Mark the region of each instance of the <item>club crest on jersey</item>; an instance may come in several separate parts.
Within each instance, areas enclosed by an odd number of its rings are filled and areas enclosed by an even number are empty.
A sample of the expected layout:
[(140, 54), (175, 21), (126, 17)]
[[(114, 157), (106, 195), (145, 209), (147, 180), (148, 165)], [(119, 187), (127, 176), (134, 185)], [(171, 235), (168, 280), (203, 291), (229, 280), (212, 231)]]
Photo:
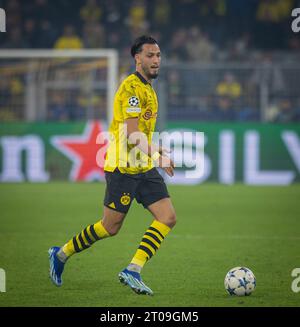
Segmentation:
[(121, 204), (125, 206), (129, 205), (130, 201), (131, 201), (130, 194), (128, 193), (124, 193), (124, 194), (120, 199)]
[(128, 102), (130, 106), (134, 107), (138, 106), (139, 102), (139, 99), (135, 96), (133, 96), (129, 98)]

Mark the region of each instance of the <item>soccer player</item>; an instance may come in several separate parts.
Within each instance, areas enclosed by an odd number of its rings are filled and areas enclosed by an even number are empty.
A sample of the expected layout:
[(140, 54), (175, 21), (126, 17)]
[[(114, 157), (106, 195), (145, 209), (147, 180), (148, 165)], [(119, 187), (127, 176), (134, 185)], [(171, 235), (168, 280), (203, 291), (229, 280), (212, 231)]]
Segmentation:
[(120, 229), (132, 202), (134, 198), (151, 212), (154, 219), (142, 238), (137, 250), (128, 266), (118, 274), (120, 282), (128, 286), (134, 291), (139, 294), (153, 295), (153, 291), (142, 281), (140, 273), (146, 262), (157, 252), (166, 236), (174, 226), (176, 222), (175, 211), (163, 179), (155, 167), (158, 166), (164, 169), (169, 176), (173, 176), (174, 164), (167, 154), (167, 150), (152, 143), (152, 134), (155, 128), (158, 106), (157, 96), (151, 84), (153, 79), (157, 78), (161, 61), (161, 55), (159, 46), (155, 39), (149, 36), (141, 36), (136, 40), (131, 49), (131, 54), (136, 62), (136, 71), (125, 79), (120, 86), (115, 96), (113, 118), (109, 131), (112, 135), (107, 152), (104, 166), (106, 182), (103, 217), (100, 221), (88, 226), (61, 247), (53, 247), (49, 249), (50, 269), (50, 276), (54, 284), (58, 286), (62, 285), (62, 275), (65, 263), (72, 255), (88, 248), (97, 241), (116, 235)]

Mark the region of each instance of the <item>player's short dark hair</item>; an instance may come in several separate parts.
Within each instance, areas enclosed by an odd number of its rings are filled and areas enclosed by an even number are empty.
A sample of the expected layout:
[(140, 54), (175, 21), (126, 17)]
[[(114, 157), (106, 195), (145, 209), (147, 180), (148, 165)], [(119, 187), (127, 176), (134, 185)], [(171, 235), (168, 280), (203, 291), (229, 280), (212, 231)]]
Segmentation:
[(156, 40), (150, 36), (148, 36), (144, 35), (139, 37), (134, 41), (134, 43), (131, 48), (131, 54), (134, 59), (135, 55), (135, 54), (140, 53), (142, 50), (142, 46), (145, 44), (158, 44)]

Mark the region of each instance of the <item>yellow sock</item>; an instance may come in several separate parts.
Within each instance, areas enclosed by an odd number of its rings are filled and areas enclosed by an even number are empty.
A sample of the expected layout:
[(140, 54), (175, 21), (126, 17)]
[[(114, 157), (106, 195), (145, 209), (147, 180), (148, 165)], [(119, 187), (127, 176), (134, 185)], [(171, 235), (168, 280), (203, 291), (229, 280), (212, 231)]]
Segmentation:
[(170, 232), (171, 228), (164, 224), (156, 220), (155, 219), (144, 235), (137, 251), (131, 261), (131, 264), (135, 264), (141, 267), (143, 267), (146, 262), (153, 256), (160, 247), (161, 243), (169, 232)]
[(76, 253), (80, 252), (85, 249), (90, 247), (92, 244), (99, 240), (109, 237), (110, 235), (106, 230), (103, 225), (102, 220), (92, 225), (87, 226), (87, 227), (65, 244), (62, 249), (67, 258)]

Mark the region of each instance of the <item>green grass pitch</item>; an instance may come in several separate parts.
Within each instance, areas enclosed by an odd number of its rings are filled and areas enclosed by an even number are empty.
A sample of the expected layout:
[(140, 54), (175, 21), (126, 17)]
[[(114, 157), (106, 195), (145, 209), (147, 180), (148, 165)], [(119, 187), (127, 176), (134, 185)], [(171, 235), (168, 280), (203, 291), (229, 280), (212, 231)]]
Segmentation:
[[(145, 267), (142, 275), (144, 280), (155, 292), (154, 297), (140, 296), (118, 282), (117, 273), (126, 266), (134, 254), (143, 234), (152, 220), (151, 215), (140, 206), (134, 203), (119, 234), (113, 238), (98, 242), (89, 249), (75, 256), (68, 262), (63, 276), (64, 284), (60, 289), (52, 285), (48, 276), (48, 262), (47, 251), (50, 246), (61, 245), (87, 225), (96, 222), (101, 215), (105, 185), (101, 183), (84, 184), (66, 183), (51, 183), (47, 184), (0, 184), (0, 267), (6, 271), (6, 293), (0, 293), (0, 306), (90, 306), (109, 307), (130, 306), (192, 306), (300, 306), (300, 293), (293, 293), (291, 289), (293, 268), (300, 267), (300, 185), (285, 187), (251, 187), (242, 185), (226, 186), (211, 184), (192, 186), (170, 186), (169, 190), (177, 212), (178, 224), (166, 239), (158, 252)], [(250, 297), (232, 297), (226, 294), (223, 283), (225, 275), (229, 269), (236, 266), (246, 266), (256, 274), (257, 288)]]

